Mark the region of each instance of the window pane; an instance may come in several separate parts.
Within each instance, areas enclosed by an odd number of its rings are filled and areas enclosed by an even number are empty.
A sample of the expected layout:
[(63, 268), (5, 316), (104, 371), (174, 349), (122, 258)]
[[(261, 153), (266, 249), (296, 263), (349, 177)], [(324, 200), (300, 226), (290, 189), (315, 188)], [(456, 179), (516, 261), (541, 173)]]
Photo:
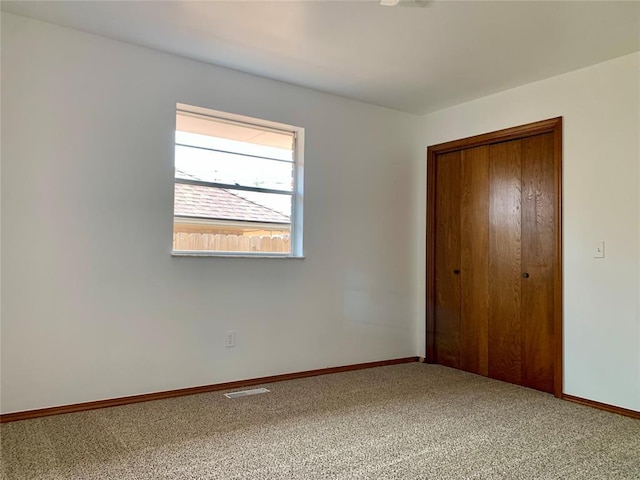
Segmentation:
[(174, 216), (179, 217), (192, 217), (205, 219), (256, 222), (283, 225), (290, 225), (292, 195), (285, 194), (269, 194), (205, 186), (175, 183)]
[(175, 158), (176, 178), (190, 179), (235, 185), (293, 191), (293, 163), (244, 156), (176, 145)]
[[(176, 115), (173, 249), (177, 252), (190, 252), (208, 254), (240, 253), (297, 255), (301, 245), (299, 230), (292, 227), (294, 199), (296, 203), (296, 221), (301, 221), (301, 207), (294, 188), (300, 186), (295, 179), (303, 167), (297, 163), (297, 143), (304, 135), (303, 129), (261, 120), (213, 111), (204, 108), (178, 104)], [(255, 190), (273, 191), (278, 193), (268, 193)]]
[(206, 149), (237, 153), (245, 155), (261, 157), (285, 161), (293, 162), (293, 152), (292, 148), (285, 149), (268, 146), (254, 144), (247, 142), (234, 141), (230, 140), (183, 132), (181, 131), (176, 131), (176, 144), (181, 145), (188, 145)]

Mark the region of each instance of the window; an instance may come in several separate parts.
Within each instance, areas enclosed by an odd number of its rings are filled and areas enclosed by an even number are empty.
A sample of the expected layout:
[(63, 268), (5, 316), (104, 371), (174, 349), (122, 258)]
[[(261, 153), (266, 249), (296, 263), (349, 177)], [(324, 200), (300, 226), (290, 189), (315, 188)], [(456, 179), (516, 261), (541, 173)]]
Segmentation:
[(176, 116), (173, 248), (173, 254), (197, 255), (302, 257), (302, 161), (303, 129), (262, 120), (178, 104)]

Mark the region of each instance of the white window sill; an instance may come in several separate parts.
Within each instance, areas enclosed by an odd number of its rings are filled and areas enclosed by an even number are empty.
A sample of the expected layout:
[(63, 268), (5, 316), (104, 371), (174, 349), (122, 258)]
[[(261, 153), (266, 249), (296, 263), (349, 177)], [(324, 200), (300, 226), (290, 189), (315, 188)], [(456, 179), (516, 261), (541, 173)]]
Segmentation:
[(274, 254), (255, 254), (255, 255), (239, 253), (240, 254), (235, 254), (211, 252), (176, 252), (171, 252), (172, 257), (203, 257), (226, 258), (252, 258), (265, 259), (263, 258), (272, 259), (287, 259), (302, 260), (306, 258), (303, 256), (282, 255)]

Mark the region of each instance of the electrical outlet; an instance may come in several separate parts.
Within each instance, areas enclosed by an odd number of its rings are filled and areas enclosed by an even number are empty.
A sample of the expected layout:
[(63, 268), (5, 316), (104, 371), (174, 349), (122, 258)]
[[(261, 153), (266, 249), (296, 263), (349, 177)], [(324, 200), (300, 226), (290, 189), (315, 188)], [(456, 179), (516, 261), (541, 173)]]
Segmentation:
[(236, 332), (234, 331), (227, 331), (225, 337), (225, 347), (228, 348), (234, 348), (236, 344)]

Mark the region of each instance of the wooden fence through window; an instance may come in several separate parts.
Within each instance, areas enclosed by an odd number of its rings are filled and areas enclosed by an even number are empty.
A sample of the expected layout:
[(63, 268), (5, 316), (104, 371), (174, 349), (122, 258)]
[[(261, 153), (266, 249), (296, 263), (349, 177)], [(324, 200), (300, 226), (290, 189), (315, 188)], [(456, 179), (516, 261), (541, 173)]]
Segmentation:
[(179, 232), (173, 234), (173, 249), (176, 251), (202, 251), (255, 252), (290, 253), (290, 240), (289, 236), (250, 236), (227, 234), (193, 233)]

